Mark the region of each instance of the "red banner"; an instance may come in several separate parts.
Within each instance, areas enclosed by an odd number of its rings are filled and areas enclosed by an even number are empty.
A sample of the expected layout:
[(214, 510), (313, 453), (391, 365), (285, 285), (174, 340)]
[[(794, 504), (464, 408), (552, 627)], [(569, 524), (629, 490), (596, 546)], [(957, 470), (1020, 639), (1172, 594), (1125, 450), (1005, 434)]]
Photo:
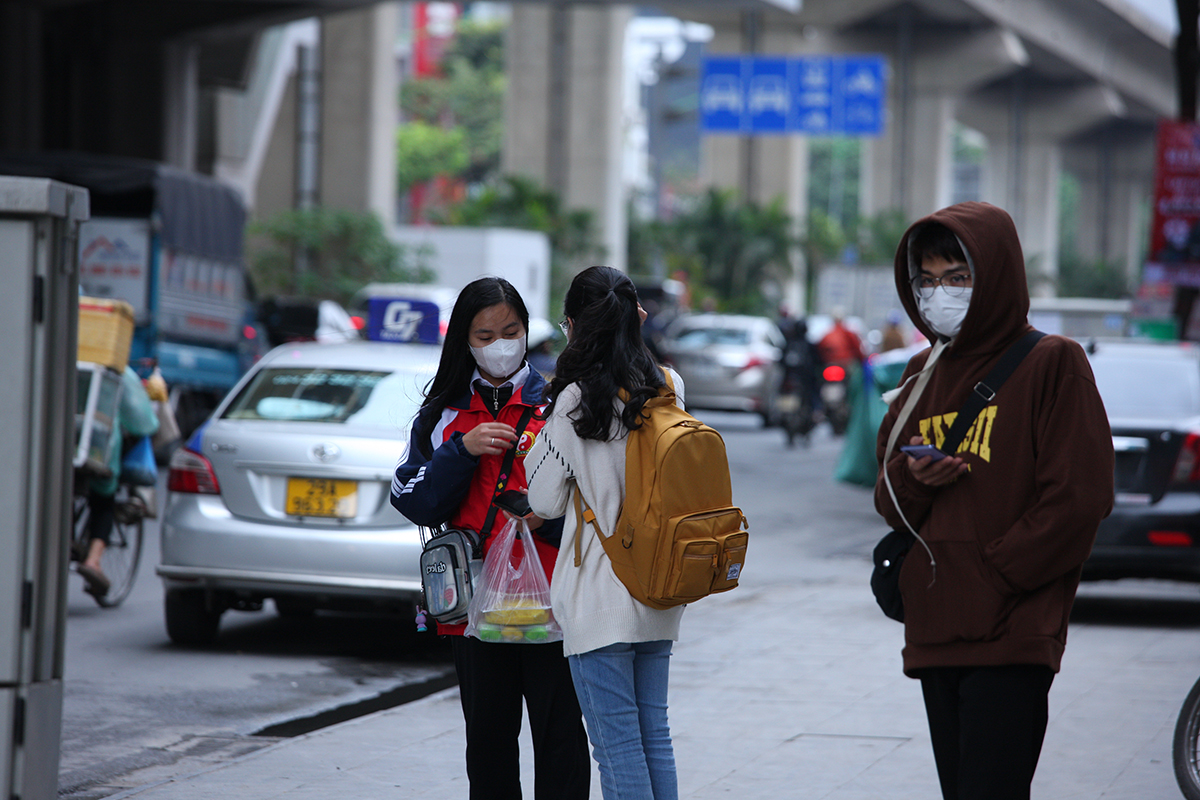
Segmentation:
[(1146, 265), (1144, 280), (1149, 283), (1162, 282), (1200, 287), (1200, 124), (1173, 120), (1160, 120), (1158, 129), (1154, 205), (1151, 229), (1150, 257)]
[(440, 64), (443, 54), (453, 38), (457, 21), (461, 12), (458, 4), (451, 2), (419, 2), (414, 4), (414, 72), (417, 77), (440, 77)]

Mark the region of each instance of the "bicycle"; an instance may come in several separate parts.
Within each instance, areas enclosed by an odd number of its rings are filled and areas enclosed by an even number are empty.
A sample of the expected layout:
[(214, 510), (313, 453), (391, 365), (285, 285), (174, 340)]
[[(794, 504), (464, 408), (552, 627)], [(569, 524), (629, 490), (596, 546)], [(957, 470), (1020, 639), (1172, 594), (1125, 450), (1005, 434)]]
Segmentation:
[[(116, 607), (129, 595), (137, 575), (143, 544), (144, 520), (150, 514), (145, 501), (137, 492), (138, 487), (122, 482), (118, 486), (114, 499), (114, 525), (108, 544), (101, 558), (101, 568), (111, 584), (105, 595), (96, 598), (100, 606), (107, 608)], [(73, 526), (70, 554), (72, 564), (82, 563), (86, 558), (89, 547), (87, 524), (90, 513), (87, 496), (87, 470), (77, 470), (73, 500)]]
[(1181, 708), (1174, 734), (1172, 752), (1176, 780), (1186, 800), (1200, 800), (1200, 680), (1199, 678), (1187, 696)]

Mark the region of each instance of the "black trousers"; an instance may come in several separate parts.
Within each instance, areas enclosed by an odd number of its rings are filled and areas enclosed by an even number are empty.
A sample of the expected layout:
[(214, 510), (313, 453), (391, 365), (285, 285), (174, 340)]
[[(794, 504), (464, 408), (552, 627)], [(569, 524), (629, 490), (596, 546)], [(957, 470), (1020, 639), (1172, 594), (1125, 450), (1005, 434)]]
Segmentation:
[(989, 667), (928, 668), (919, 672), (942, 793), (945, 800), (1028, 800), (1048, 721), (1048, 693), (1055, 674), (1049, 667), (1038, 665), (1009, 665)]
[(104, 542), (106, 546), (110, 543), (115, 517), (115, 500), (113, 495), (104, 495), (89, 491), (88, 498), (89, 515), (87, 522), (89, 545), (91, 540), (98, 539)]
[(586, 800), (590, 794), (591, 768), (587, 737), (562, 643), (536, 644), (485, 643), (471, 637), (455, 636), (451, 638), (466, 728), (466, 758), (471, 800), (517, 800), (521, 797), (518, 737), (522, 721), (522, 698), (528, 711), (534, 752), (535, 800)]

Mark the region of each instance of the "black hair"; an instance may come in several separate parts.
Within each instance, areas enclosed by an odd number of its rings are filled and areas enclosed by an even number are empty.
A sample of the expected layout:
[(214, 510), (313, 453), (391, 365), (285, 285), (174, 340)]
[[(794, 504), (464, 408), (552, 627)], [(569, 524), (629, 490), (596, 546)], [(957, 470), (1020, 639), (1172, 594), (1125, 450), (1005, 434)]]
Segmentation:
[(960, 243), (954, 233), (943, 224), (931, 222), (922, 226), (912, 234), (909, 245), (910, 262), (918, 269), (927, 258), (934, 257), (953, 263), (968, 263)]
[(455, 302), (446, 330), (437, 372), (426, 388), (424, 400), (414, 426), (415, 440), (422, 449), (429, 445), (428, 439), (442, 411), (455, 399), (469, 390), (470, 379), (476, 367), (469, 345), (470, 328), (478, 312), (496, 305), (506, 304), (514, 310), (527, 332), (529, 325), (529, 313), (519, 293), (507, 280), (497, 277), (485, 277), (473, 281), (463, 288)]
[(592, 266), (576, 275), (566, 295), (563, 311), (572, 324), (570, 339), (557, 362), (555, 374), (548, 391), (549, 405), (542, 416), (549, 416), (558, 397), (569, 384), (579, 383), (582, 400), (572, 421), (575, 433), (584, 439), (607, 441), (611, 438), (615, 399), (622, 388), (629, 394), (620, 422), (629, 431), (641, 427), (643, 407), (666, 383), (663, 373), (642, 337), (636, 289), (628, 276), (611, 266)]

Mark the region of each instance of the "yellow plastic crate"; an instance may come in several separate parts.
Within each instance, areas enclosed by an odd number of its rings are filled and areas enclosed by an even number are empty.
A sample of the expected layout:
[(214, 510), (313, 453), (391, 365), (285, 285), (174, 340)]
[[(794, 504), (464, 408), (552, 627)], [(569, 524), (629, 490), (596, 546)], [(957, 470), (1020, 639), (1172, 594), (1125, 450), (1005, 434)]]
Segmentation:
[(105, 365), (119, 372), (123, 372), (128, 362), (134, 326), (134, 317), (131, 305), (125, 301), (86, 297), (79, 297), (79, 327), (77, 360)]

